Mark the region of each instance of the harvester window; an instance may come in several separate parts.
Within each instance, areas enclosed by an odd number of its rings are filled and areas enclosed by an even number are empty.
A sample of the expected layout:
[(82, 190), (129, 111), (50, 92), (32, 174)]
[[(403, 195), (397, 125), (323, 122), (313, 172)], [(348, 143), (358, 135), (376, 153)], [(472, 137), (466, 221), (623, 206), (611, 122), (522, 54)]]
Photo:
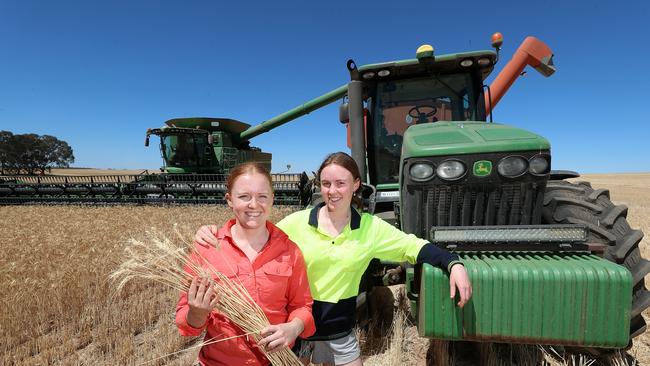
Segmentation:
[(161, 140), (163, 147), (163, 151), (164, 157), (168, 166), (181, 168), (190, 167), (195, 167), (199, 165), (199, 159), (203, 156), (207, 143), (207, 139), (205, 135), (182, 134), (177, 135), (169, 135), (163, 136)]

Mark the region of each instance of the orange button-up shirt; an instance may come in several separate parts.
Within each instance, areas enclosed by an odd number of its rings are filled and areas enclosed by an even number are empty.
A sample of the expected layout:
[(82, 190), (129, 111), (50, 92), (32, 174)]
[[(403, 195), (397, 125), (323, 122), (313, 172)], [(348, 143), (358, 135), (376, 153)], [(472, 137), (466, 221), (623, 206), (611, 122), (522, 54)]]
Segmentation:
[[(231, 278), (237, 278), (264, 312), (271, 324), (285, 323), (297, 318), (301, 319), (305, 328), (299, 337), (305, 338), (314, 334), (315, 328), (311, 307), (313, 302), (309, 288), (304, 260), (299, 248), (276, 226), (267, 221), (266, 225), (269, 232), (269, 240), (252, 263), (239, 247), (232, 241), (231, 228), (235, 223), (234, 218), (224, 225), (217, 234), (221, 249), (211, 246), (196, 244), (196, 250), (218, 271)], [(199, 353), (199, 361), (204, 365), (266, 365), (270, 363), (255, 343), (247, 337), (240, 337), (204, 346)], [(207, 328), (206, 340), (212, 339), (219, 340), (245, 333), (222, 314), (216, 311), (211, 312), (205, 324), (200, 328), (194, 328), (188, 324), (186, 318), (189, 308), (187, 301), (187, 293), (183, 292), (180, 296), (176, 312), (176, 321), (181, 335), (190, 336), (200, 335), (203, 330)]]

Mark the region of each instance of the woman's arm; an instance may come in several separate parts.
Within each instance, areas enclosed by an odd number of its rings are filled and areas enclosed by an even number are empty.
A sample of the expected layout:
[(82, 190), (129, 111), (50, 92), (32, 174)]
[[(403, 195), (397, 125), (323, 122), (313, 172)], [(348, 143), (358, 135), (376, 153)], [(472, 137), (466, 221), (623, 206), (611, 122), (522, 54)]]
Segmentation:
[(291, 245), (294, 249), (292, 273), (287, 284), (287, 295), (288, 301), (287, 305), (288, 317), (286, 323), (271, 325), (263, 329), (261, 333), (264, 337), (258, 344), (262, 347), (266, 347), (267, 351), (272, 352), (278, 351), (283, 347), (293, 344), (298, 336), (305, 338), (309, 337), (315, 333), (315, 325), (312, 313), (312, 308), (313, 300), (310, 291), (304, 259), (299, 249), (292, 242)]
[(412, 264), (427, 263), (447, 271), (450, 275), (450, 296), (454, 299), (457, 288), (461, 299), (457, 305), (463, 307), (471, 297), (472, 293), (471, 283), (464, 267), (460, 261), (458, 256), (423, 239), (418, 238), (412, 234), (407, 234), (378, 218), (372, 217), (371, 225), (376, 227), (371, 231), (376, 237), (374, 238), (375, 246), (375, 257), (381, 259), (402, 262), (407, 261)]

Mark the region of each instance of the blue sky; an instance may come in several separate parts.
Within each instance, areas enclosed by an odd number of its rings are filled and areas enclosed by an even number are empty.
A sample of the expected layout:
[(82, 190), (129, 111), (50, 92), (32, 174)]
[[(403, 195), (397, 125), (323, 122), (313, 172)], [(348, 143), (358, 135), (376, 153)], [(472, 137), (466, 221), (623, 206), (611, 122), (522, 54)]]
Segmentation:
[[(537, 36), (553, 49), (558, 72), (547, 80), (532, 69), (516, 82), (495, 110), (495, 122), (511, 124), (540, 134), (551, 140), (554, 168), (591, 172), (621, 172), (650, 171), (649, 120), (645, 107), (650, 103), (650, 78), (646, 64), (650, 59), (649, 3), (645, 1), (538, 1), (534, 2), (464, 1), (401, 1), (397, 2), (297, 1), (232, 2), (228, 1), (0, 1), (0, 129), (21, 133), (51, 134), (70, 143), (76, 155), (75, 166), (104, 168), (155, 169), (162, 165), (156, 139), (148, 149), (143, 145), (146, 128), (158, 127), (170, 118), (200, 116), (229, 117), (255, 125), (349, 81), (344, 62), (353, 57), (358, 65), (414, 57), (418, 45), (431, 43), (439, 54), (490, 48), (490, 35), (498, 30), (504, 34), (502, 59), (489, 83), (527, 35)], [(281, 171), (289, 163), (293, 171), (314, 170), (326, 153), (345, 149), (345, 128), (338, 122), (337, 102), (254, 139), (252, 144), (274, 154), (274, 171)]]

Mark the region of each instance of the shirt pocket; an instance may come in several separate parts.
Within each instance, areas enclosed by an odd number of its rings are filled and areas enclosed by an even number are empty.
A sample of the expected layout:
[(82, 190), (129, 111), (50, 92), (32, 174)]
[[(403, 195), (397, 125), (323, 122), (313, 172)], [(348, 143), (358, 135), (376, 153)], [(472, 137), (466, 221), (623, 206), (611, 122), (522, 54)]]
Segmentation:
[(239, 270), (238, 266), (234, 263), (228, 263), (222, 262), (217, 266), (212, 268), (218, 272), (218, 275), (213, 273), (213, 279), (218, 280), (223, 277), (227, 278), (230, 282), (241, 283), (241, 280), (239, 276)]
[(287, 295), (288, 283), (292, 275), (293, 271), (292, 265), (288, 262), (276, 261), (272, 261), (262, 265), (263, 276), (260, 280), (262, 287), (261, 292), (265, 294), (265, 297), (268, 302), (284, 308), (287, 302), (288, 297)]

